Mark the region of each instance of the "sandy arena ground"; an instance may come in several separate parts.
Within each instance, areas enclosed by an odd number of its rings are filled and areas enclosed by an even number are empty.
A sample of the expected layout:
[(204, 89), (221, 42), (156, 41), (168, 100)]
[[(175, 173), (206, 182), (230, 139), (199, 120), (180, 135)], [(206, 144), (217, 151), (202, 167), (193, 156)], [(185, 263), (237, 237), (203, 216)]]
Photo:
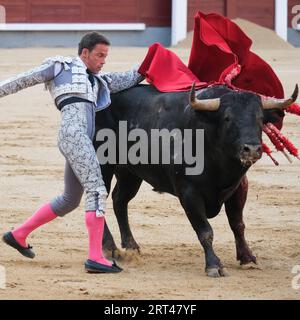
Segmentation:
[[(265, 156), (249, 171), (250, 190), (245, 210), (246, 234), (250, 246), (258, 258), (261, 269), (241, 269), (236, 261), (234, 239), (223, 210), (216, 218), (210, 220), (215, 234), (214, 247), (217, 254), (226, 266), (230, 276), (225, 278), (212, 279), (205, 276), (203, 251), (191, 226), (176, 198), (167, 194), (160, 195), (153, 192), (148, 184), (143, 184), (137, 196), (130, 204), (130, 219), (133, 232), (142, 249), (142, 256), (127, 253), (120, 264), (125, 269), (123, 273), (116, 275), (91, 275), (84, 272), (83, 266), (87, 251), (87, 236), (84, 222), (83, 205), (63, 219), (58, 219), (34, 232), (29, 240), (36, 253), (34, 261), (24, 258), (14, 250), (0, 242), (0, 265), (6, 269), (6, 289), (0, 289), (0, 299), (300, 299), (300, 290), (292, 289), (292, 268), (300, 263), (300, 161), (296, 160), (291, 164), (279, 154), (274, 155), (281, 162), (278, 168)], [(22, 222), (42, 204), (63, 191), (63, 177), (64, 159), (55, 145), (60, 116), (51, 101), (49, 93), (44, 91), (41, 84), (0, 100), (0, 230), (1, 234)], [(0, 80), (31, 68), (48, 56), (75, 54), (76, 48), (34, 49), (0, 49)], [(287, 94), (291, 93), (296, 82), (300, 80), (300, 49), (285, 47), (276, 49), (256, 49), (257, 53), (272, 65), (282, 81)], [(126, 70), (145, 56), (147, 48), (112, 48), (105, 70)], [(283, 131), (300, 149), (300, 118), (287, 114)], [(109, 197), (107, 220), (118, 244), (120, 240), (117, 224), (112, 209), (112, 203)], [(189, 49), (185, 47), (172, 48), (187, 63)]]

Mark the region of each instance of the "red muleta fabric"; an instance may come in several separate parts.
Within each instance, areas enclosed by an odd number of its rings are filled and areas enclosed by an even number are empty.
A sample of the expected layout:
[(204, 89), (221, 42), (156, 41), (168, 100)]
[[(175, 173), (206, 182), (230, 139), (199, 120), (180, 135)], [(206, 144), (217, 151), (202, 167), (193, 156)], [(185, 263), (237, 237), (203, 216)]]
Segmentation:
[(239, 65), (241, 66), (241, 72), (232, 81), (232, 85), (239, 89), (251, 91), (262, 95), (279, 98), (284, 98), (284, 93), (282, 84), (268, 63), (249, 50), (252, 44), (252, 40), (233, 22), (227, 18), (215, 13), (205, 15), (199, 11), (195, 17), (194, 35), (188, 67), (195, 75), (203, 81), (217, 81), (226, 84), (226, 76), (235, 68)]
[(198, 12), (195, 18), (194, 34), (192, 46), (189, 59), (188, 68), (179, 58), (176, 54), (166, 49), (160, 43), (155, 43), (150, 46), (147, 54), (138, 71), (145, 76), (148, 82), (154, 85), (161, 92), (186, 91), (190, 89), (193, 81), (196, 81), (196, 88), (207, 86), (211, 84), (227, 84), (226, 76), (232, 72), (236, 67), (241, 66), (240, 72), (232, 82), (232, 85), (239, 89), (252, 91), (267, 96), (273, 96), (277, 98), (283, 98), (284, 94), (282, 84), (270, 66), (258, 56), (249, 50), (252, 44), (252, 42), (238, 26), (230, 20), (216, 13), (206, 14)]
[[(165, 92), (186, 91), (190, 89), (195, 80), (197, 89), (209, 86), (210, 85), (225, 84), (232, 88), (251, 91), (262, 95), (279, 98), (283, 98), (284, 94), (282, 84), (270, 66), (263, 60), (250, 50), (252, 42), (238, 26), (230, 20), (216, 13), (206, 14), (198, 12), (195, 17), (194, 35), (189, 60), (188, 67), (182, 62), (176, 54), (157, 43), (150, 46), (147, 54), (138, 71), (145, 76), (147, 81), (154, 86), (160, 91)], [(276, 125), (281, 128), (281, 122)], [(283, 120), (279, 118), (279, 123)]]

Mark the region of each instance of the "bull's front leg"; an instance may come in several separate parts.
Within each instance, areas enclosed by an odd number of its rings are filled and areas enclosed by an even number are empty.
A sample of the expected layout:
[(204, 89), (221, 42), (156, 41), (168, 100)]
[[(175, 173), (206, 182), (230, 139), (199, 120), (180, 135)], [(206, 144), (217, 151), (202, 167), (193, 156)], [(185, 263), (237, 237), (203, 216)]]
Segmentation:
[[(103, 243), (103, 248), (107, 257), (111, 256), (113, 258), (119, 258), (120, 254), (120, 253), (116, 245), (113, 237), (106, 222), (105, 223), (103, 238), (102, 245)], [(111, 181), (114, 173), (115, 167), (116, 166), (108, 165), (101, 165), (101, 170), (103, 178), (108, 194), (110, 193), (111, 185)]]
[(248, 264), (252, 262), (256, 264), (256, 257), (252, 253), (245, 239), (244, 233), (245, 225), (243, 219), (243, 212), (244, 206), (246, 202), (248, 189), (248, 181), (245, 175), (235, 193), (225, 202), (225, 209), (228, 219), (231, 228), (233, 232), (235, 238), (236, 246), (237, 259), (240, 263), (242, 265)]
[(112, 235), (109, 229), (109, 228), (105, 222), (103, 238), (102, 245), (103, 243), (103, 248), (107, 257), (110, 257), (118, 259), (120, 255), (119, 251), (116, 245)]
[(200, 197), (196, 190), (189, 186), (182, 191), (179, 197), (181, 203), (192, 226), (195, 231), (202, 246), (204, 250), (205, 256), (205, 264), (206, 262), (205, 271), (208, 277), (218, 277), (227, 275), (222, 264), (220, 260), (215, 253), (213, 249), (213, 231), (207, 219), (206, 214), (204, 200)]

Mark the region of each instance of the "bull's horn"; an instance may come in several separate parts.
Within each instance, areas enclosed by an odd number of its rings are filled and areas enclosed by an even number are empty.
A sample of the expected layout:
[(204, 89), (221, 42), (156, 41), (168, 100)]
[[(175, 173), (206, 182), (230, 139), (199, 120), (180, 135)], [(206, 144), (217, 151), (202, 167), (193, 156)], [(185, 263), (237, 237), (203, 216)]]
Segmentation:
[(194, 82), (191, 89), (189, 97), (189, 102), (190, 106), (197, 110), (210, 111), (215, 111), (219, 108), (220, 104), (220, 98), (200, 100), (196, 98), (195, 89), (195, 82)]
[(284, 109), (291, 105), (292, 103), (296, 101), (298, 94), (299, 90), (298, 88), (298, 84), (296, 84), (294, 91), (291, 97), (287, 99), (266, 98), (262, 98), (262, 103), (263, 109)]

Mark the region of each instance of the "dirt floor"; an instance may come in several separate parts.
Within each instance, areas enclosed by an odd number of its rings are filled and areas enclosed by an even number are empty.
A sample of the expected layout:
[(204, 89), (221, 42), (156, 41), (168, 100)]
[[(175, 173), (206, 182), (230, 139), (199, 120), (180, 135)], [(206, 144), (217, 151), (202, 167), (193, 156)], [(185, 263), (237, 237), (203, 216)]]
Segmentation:
[[(215, 236), (214, 245), (215, 251), (225, 265), (230, 276), (225, 278), (212, 279), (205, 276), (203, 251), (191, 226), (176, 198), (167, 194), (160, 195), (153, 192), (148, 184), (143, 184), (137, 196), (130, 204), (130, 220), (133, 232), (142, 249), (141, 256), (126, 252), (120, 264), (125, 270), (119, 275), (93, 275), (85, 273), (83, 267), (87, 251), (87, 236), (84, 222), (83, 205), (63, 219), (57, 219), (33, 233), (29, 240), (36, 253), (35, 260), (28, 260), (1, 242), (0, 265), (6, 269), (6, 289), (0, 289), (0, 299), (300, 299), (300, 290), (292, 288), (292, 268), (300, 263), (300, 161), (296, 160), (291, 164), (281, 155), (274, 154), (281, 164), (277, 167), (265, 156), (249, 171), (250, 191), (245, 211), (246, 235), (250, 246), (258, 258), (260, 268), (241, 269), (235, 259), (235, 244), (224, 211), (211, 221)], [(56, 146), (56, 141), (60, 115), (52, 103), (49, 93), (44, 91), (41, 84), (0, 100), (0, 230), (1, 234), (22, 222), (42, 204), (50, 200), (63, 190), (63, 177), (64, 159)], [(75, 54), (76, 48), (60, 49), (37, 48), (33, 49), (0, 49), (0, 79), (31, 68), (49, 56)], [(258, 49), (255, 51), (272, 65), (283, 83), (287, 94), (291, 93), (296, 82), (300, 80), (300, 50), (285, 46), (281, 48)], [(112, 48), (105, 70), (125, 70), (142, 60), (148, 48)], [(287, 114), (283, 131), (300, 149), (300, 118)], [(109, 197), (107, 219), (118, 245), (120, 240), (117, 224), (112, 209), (112, 203)], [(172, 48), (187, 63), (190, 49), (184, 47)]]

